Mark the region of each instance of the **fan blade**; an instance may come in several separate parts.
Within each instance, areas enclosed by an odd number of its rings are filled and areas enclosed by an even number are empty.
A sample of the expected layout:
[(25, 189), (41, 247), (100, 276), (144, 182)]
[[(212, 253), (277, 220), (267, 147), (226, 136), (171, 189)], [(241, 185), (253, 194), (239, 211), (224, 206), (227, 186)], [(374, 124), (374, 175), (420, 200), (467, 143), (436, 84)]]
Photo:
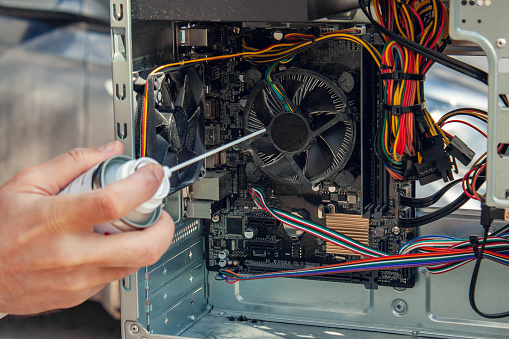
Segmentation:
[(331, 167), (334, 156), (329, 148), (325, 142), (321, 138), (317, 138), (315, 142), (311, 146), (308, 151), (306, 162), (305, 173), (306, 177), (310, 179), (317, 177)]
[(269, 173), (273, 173), (281, 177), (286, 178), (295, 176), (297, 174), (294, 170), (290, 162), (286, 157), (282, 156), (280, 156), (278, 160), (272, 164), (264, 167), (264, 170), (268, 172)]
[(160, 135), (156, 135), (156, 152), (155, 157), (158, 162), (163, 163), (164, 160), (168, 149), (169, 144), (167, 140), (162, 136)]
[(190, 83), (189, 77), (186, 75), (183, 87), (180, 88), (175, 102), (176, 106), (182, 107), (187, 114), (187, 118), (189, 119), (192, 113), (196, 111), (197, 105), (193, 97), (192, 89)]
[(303, 86), (303, 82), (299, 80), (291, 78), (286, 78), (288, 79), (283, 79), (280, 83), (281, 86), (284, 90), (288, 99), (292, 101), (296, 106), (300, 106), (300, 99), (296, 95), (299, 90)]
[(194, 113), (188, 121), (188, 131), (185, 143), (186, 147), (190, 149), (194, 149), (194, 146), (197, 133), (198, 123), (199, 118), (201, 110), (199, 106)]
[[(203, 163), (200, 160), (199, 162), (192, 164), (185, 168), (181, 169), (178, 173), (181, 182), (189, 183), (193, 182), (199, 171), (199, 166)], [(193, 159), (198, 155), (196, 153), (186, 148), (185, 147), (182, 151), (177, 154), (177, 158), (178, 158), (177, 162), (180, 164), (184, 162)]]
[(203, 86), (200, 79), (198, 75), (194, 69), (188, 69), (184, 78), (184, 81), (181, 88), (179, 90), (177, 97), (175, 101), (175, 105), (181, 107), (185, 110), (187, 114), (187, 118), (189, 119), (199, 106), (204, 96)]
[(250, 114), (255, 114), (255, 118), (262, 122), (265, 127), (269, 125), (273, 118), (278, 112), (274, 112), (269, 106), (267, 100), (267, 96), (266, 91), (262, 90), (257, 93), (252, 106)]
[(315, 87), (313, 90), (306, 94), (300, 106), (301, 110), (310, 114), (317, 112), (336, 112), (336, 108), (334, 104), (333, 100), (327, 89), (322, 87)]
[(320, 136), (328, 146), (331, 150), (334, 155), (337, 155), (345, 138), (347, 128), (345, 124), (339, 123), (332, 128), (325, 130)]
[(176, 165), (178, 165), (178, 161), (177, 154), (172, 152), (169, 152), (168, 150), (164, 156), (163, 165), (165, 165), (171, 168), (172, 167)]
[(293, 156), (293, 158), (298, 167), (302, 170), (303, 174), (304, 173), (306, 165), (307, 155), (307, 151), (306, 151), (299, 154)]
[(271, 139), (263, 136), (253, 141), (252, 146), (256, 151), (261, 160), (267, 165), (273, 162), (277, 157), (280, 153), (273, 145)]
[(169, 110), (173, 110), (175, 108), (174, 105), (174, 101), (175, 101), (172, 93), (172, 89), (174, 89), (175, 85), (175, 84), (171, 79), (169, 76), (167, 76), (161, 88), (162, 97), (163, 105), (169, 109)]

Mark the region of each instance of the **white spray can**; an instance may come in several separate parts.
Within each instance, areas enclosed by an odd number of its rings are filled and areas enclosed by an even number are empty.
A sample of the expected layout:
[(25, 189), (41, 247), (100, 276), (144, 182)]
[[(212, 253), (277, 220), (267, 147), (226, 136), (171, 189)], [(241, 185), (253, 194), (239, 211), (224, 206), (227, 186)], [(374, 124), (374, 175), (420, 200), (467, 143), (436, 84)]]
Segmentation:
[[(111, 158), (95, 166), (77, 178), (62, 190), (59, 194), (81, 193), (102, 188), (117, 181), (123, 180), (134, 173), (138, 169), (151, 163), (158, 164), (158, 162), (151, 158), (142, 158), (136, 159), (123, 155), (119, 155)], [(102, 234), (110, 234), (143, 229), (151, 226), (157, 222), (160, 217), (162, 210), (162, 200), (169, 194), (170, 188), (169, 178), (171, 174), (168, 167), (164, 167), (165, 175), (157, 192), (152, 198), (142, 204), (122, 218), (98, 225), (94, 226), (94, 232)]]

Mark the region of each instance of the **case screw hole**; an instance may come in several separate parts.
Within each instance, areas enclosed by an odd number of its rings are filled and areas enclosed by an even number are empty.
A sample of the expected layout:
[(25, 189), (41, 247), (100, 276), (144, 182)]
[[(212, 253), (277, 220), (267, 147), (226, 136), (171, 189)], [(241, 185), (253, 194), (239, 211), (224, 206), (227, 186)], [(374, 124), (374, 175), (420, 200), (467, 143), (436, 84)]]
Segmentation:
[(127, 138), (127, 125), (125, 122), (123, 125), (123, 131), (120, 123), (117, 123), (117, 135), (118, 139), (123, 140)]
[(119, 4), (117, 7), (117, 4), (113, 4), (113, 8), (112, 12), (113, 14), (113, 18), (117, 21), (121, 21), (123, 18), (123, 4)]
[(124, 84), (122, 85), (122, 89), (121, 91), (120, 86), (118, 83), (115, 85), (115, 89), (116, 97), (119, 101), (123, 101), (126, 97), (126, 93), (127, 93), (126, 89), (126, 85)]

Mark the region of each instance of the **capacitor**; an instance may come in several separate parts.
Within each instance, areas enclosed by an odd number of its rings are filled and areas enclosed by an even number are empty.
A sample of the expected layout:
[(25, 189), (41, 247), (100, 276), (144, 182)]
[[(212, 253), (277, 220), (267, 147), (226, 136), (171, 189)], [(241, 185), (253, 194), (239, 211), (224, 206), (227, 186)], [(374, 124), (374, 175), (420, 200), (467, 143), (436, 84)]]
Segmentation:
[(357, 75), (349, 72), (343, 72), (337, 81), (342, 90), (346, 92), (346, 93), (350, 93), (354, 88), (357, 81)]
[(248, 162), (246, 165), (245, 169), (245, 173), (248, 180), (253, 183), (257, 183), (261, 180), (262, 174), (262, 173), (259, 167), (252, 162)]
[(348, 187), (352, 186), (355, 182), (358, 172), (356, 168), (352, 166), (347, 167), (349, 168), (344, 169), (338, 173), (334, 180), (335, 183), (341, 187)]
[(227, 249), (223, 249), (225, 250), (220, 251), (218, 255), (219, 259), (223, 259), (221, 260), (227, 259), (228, 255), (229, 255), (229, 251)]
[(225, 260), (219, 260), (219, 266), (223, 268), (227, 266), (227, 261)]
[[(111, 158), (95, 166), (77, 178), (62, 190), (59, 194), (82, 193), (97, 189), (103, 188), (110, 184), (124, 179), (133, 174), (138, 169), (151, 163), (158, 164), (154, 159), (148, 158), (141, 158), (136, 160), (124, 155), (119, 155)], [(153, 197), (120, 219), (94, 226), (94, 232), (102, 234), (110, 234), (147, 228), (151, 226), (157, 222), (162, 212), (162, 201), (169, 193), (170, 187), (169, 178), (172, 174), (166, 166), (165, 170), (166, 174), (162, 181), (158, 190)]]
[(273, 32), (273, 38), (278, 41), (282, 40), (284, 37), (284, 36), (283, 32), (282, 32), (278, 30), (277, 30)]
[(244, 230), (244, 237), (247, 239), (252, 239), (256, 236), (258, 232), (257, 228), (253, 227), (249, 227)]

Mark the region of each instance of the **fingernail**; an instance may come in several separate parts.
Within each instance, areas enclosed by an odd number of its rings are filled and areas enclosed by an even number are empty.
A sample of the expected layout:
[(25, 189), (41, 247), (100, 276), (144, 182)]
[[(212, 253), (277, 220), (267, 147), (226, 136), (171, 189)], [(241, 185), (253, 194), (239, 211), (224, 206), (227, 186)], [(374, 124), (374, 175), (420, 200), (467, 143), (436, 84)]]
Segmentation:
[(158, 182), (161, 182), (163, 178), (164, 174), (164, 172), (161, 166), (155, 165), (154, 164), (153, 173), (156, 178)]
[(114, 141), (99, 147), (99, 150), (105, 153), (107, 153), (111, 152), (115, 150), (119, 147), (119, 141)]

